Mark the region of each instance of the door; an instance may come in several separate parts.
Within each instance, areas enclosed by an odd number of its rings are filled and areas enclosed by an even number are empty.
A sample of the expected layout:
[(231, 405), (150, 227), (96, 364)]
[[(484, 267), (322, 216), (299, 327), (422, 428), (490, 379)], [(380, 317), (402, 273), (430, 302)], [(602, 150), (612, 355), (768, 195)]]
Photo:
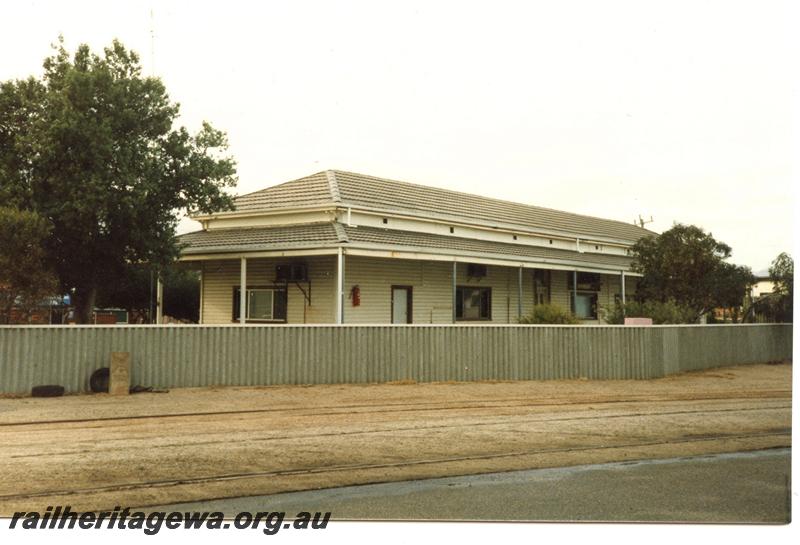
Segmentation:
[(392, 286), (391, 291), (391, 324), (408, 324), (412, 323), (412, 288), (407, 286)]

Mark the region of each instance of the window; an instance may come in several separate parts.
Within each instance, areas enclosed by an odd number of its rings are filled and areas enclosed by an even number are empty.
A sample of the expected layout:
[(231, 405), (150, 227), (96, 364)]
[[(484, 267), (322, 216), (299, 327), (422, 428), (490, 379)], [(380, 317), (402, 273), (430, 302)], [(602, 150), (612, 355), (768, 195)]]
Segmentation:
[[(251, 287), (246, 289), (246, 320), (260, 322), (285, 322), (287, 311), (287, 293), (285, 288), (279, 287)], [(233, 321), (239, 321), (240, 317), (239, 309), (240, 305), (240, 288), (235, 286), (233, 296)]]
[[(599, 274), (593, 273), (577, 272), (577, 291), (600, 291), (601, 278)], [(571, 273), (567, 273), (568, 285), (568, 289), (572, 291), (575, 274), (570, 272)]]
[(478, 288), (465, 286), (461, 286), (456, 288), (456, 319), (465, 321), (476, 320), (491, 320), (491, 288), (485, 287)]

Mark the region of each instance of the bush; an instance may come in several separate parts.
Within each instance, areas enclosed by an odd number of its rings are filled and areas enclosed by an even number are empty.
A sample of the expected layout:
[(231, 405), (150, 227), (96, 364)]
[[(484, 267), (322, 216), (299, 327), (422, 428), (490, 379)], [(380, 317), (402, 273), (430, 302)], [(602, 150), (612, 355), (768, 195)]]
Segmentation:
[(582, 323), (577, 318), (557, 305), (549, 304), (535, 305), (531, 314), (519, 319), (519, 324), (562, 324), (573, 325)]
[(669, 299), (667, 302), (653, 301), (640, 302), (636, 301), (628, 301), (624, 306), (618, 302), (611, 308), (605, 308), (605, 321), (610, 324), (623, 324), (625, 316), (651, 318), (654, 324), (686, 324), (697, 323), (697, 316), (694, 311)]

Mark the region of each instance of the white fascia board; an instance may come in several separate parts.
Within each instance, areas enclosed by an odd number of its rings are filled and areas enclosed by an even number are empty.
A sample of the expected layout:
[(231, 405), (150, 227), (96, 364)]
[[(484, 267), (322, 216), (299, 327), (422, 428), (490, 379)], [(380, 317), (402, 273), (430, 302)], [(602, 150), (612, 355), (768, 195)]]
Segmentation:
[(291, 215), (299, 213), (316, 212), (336, 212), (338, 205), (331, 203), (329, 204), (317, 205), (305, 207), (294, 207), (280, 208), (269, 210), (256, 210), (239, 212), (235, 211), (223, 212), (211, 214), (188, 216), (195, 221), (206, 221), (220, 219), (257, 217), (261, 216), (284, 215)]
[(352, 211), (377, 216), (390, 217), (465, 227), (481, 228), (494, 232), (506, 232), (510, 234), (521, 234), (532, 235), (571, 241), (578, 239), (588, 243), (602, 243), (627, 248), (633, 245), (632, 241), (599, 236), (593, 236), (589, 238), (585, 235), (555, 230), (527, 228), (519, 225), (500, 223), (492, 223), (476, 220), (467, 222), (463, 219), (442, 214), (422, 214), (410, 212), (402, 212), (362, 206), (337, 207), (338, 212), (346, 212), (349, 207)]
[(468, 263), (502, 266), (506, 267), (539, 268), (570, 271), (591, 272), (606, 274), (620, 274), (623, 270), (627, 276), (642, 276), (632, 272), (627, 268), (608, 266), (592, 266), (592, 264), (579, 264), (560, 260), (544, 259), (527, 259), (515, 257), (506, 259), (480, 257), (466, 253), (457, 253), (453, 252), (445, 254), (428, 252), (423, 250), (412, 249), (396, 250), (377, 247), (367, 247), (363, 244), (358, 247), (344, 245), (346, 255), (355, 256), (417, 260)]
[(298, 250), (289, 250), (249, 251), (223, 251), (212, 253), (200, 253), (183, 255), (177, 260), (181, 262), (201, 261), (216, 260), (230, 260), (239, 259), (243, 257), (249, 258), (270, 257), (298, 257), (303, 256), (336, 255), (338, 252), (338, 245), (324, 248), (313, 248)]
[(247, 217), (224, 217), (204, 221), (207, 231), (217, 231), (233, 229), (240, 229), (280, 227), (326, 223), (331, 223), (335, 218), (335, 213), (331, 210), (326, 211), (309, 211)]

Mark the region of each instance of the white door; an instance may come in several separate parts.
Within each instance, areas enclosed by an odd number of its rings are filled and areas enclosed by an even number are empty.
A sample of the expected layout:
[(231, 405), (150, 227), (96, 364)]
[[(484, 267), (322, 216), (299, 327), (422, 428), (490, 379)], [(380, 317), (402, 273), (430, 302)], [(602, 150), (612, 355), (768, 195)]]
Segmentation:
[(411, 288), (407, 287), (400, 287), (392, 286), (392, 324), (406, 324), (411, 323)]

